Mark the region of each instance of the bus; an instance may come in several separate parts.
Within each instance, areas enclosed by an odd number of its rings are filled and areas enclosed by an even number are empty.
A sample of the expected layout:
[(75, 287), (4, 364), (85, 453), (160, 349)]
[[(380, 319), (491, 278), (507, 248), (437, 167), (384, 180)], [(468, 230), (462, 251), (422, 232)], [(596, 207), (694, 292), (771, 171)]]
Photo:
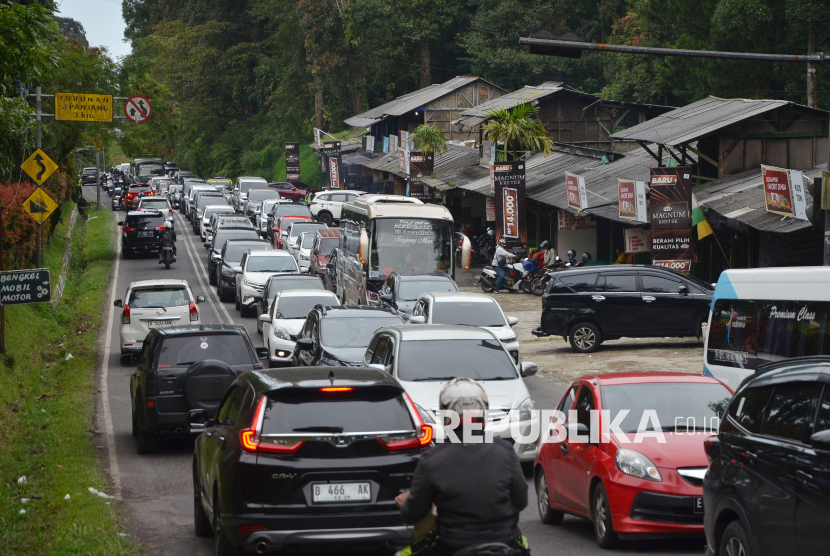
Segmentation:
[(830, 267), (783, 267), (778, 268), (726, 270), (720, 275), (713, 298), (704, 346), (704, 374), (715, 377), (734, 390), (761, 365), (804, 356), (830, 355)]
[[(375, 305), (386, 277), (393, 271), (403, 274), (428, 274), (441, 271), (455, 279), (455, 245), (452, 215), (445, 206), (426, 204), (416, 198), (394, 195), (364, 195), (343, 204), (340, 223), (340, 242), (336, 257), (336, 286), (338, 298), (345, 304)], [(462, 265), (468, 268), (470, 260), (470, 240), (464, 236), (462, 240)]]

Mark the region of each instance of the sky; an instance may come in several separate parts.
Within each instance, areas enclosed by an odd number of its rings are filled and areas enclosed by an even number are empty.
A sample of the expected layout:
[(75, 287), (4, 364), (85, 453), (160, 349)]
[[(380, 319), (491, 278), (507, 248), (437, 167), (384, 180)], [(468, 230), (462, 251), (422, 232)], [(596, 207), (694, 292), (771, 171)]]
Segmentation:
[(121, 57), (128, 55), (132, 50), (129, 42), (123, 42), (125, 25), (122, 16), (121, 2), (117, 0), (58, 0), (59, 8), (58, 16), (71, 18), (79, 21), (83, 26), (90, 46), (103, 46), (107, 48), (110, 55), (116, 61)]

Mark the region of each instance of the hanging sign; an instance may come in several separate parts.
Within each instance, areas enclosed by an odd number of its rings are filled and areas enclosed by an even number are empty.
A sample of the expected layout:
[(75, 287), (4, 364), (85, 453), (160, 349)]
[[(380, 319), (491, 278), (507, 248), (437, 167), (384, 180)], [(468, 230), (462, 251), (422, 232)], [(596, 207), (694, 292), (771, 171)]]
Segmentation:
[(766, 207), (767, 212), (788, 216), (801, 220), (808, 220), (806, 216), (806, 196), (802, 171), (793, 170), (761, 165)]
[(409, 186), (409, 195), (423, 201), (428, 202), (432, 200), (431, 194), (427, 186), (422, 180), (422, 178), (431, 176), (433, 172), (434, 162), (434, 155), (431, 153), (426, 154), (418, 151), (411, 151), (409, 158), (409, 173), (410, 177)]
[(390, 151), (390, 138), (387, 136), (383, 138), (383, 152), (385, 153), (389, 153)]
[(648, 219), (646, 208), (645, 182), (619, 178), (618, 183), (619, 215), (622, 218), (647, 223)]
[(625, 248), (625, 252), (633, 254), (647, 252), (651, 250), (651, 232), (649, 229), (637, 228), (624, 229)]
[(299, 151), (300, 147), (299, 143), (286, 143), (285, 146), (286, 168), (286, 181), (299, 181), (300, 179)]
[(496, 240), (503, 238), (507, 240), (507, 249), (516, 252), (522, 251), (527, 241), (527, 232), (525, 190), (525, 161), (496, 162), (492, 167), (492, 171), (495, 190), (496, 220)]
[(652, 232), (651, 249), (651, 261), (653, 265), (667, 267), (678, 271), (691, 272), (693, 253), (691, 241), (692, 229), (691, 206), (691, 166), (681, 166), (672, 168), (664, 167), (652, 168), (650, 184), (651, 192), (651, 228)]
[(391, 135), (389, 136), (388, 137), (389, 147), (388, 152), (391, 153), (396, 153), (398, 149), (398, 136), (396, 135)]
[(572, 213), (565, 210), (558, 210), (558, 231), (563, 232), (577, 231), (595, 229), (597, 225), (595, 220), (593, 218), (577, 216)]
[(575, 174), (566, 173), (566, 185), (568, 206), (578, 212), (588, 208), (587, 195), (585, 184), (584, 177), (575, 175)]
[(490, 222), (494, 222), (496, 219), (496, 212), (495, 199), (489, 197), (485, 199), (486, 217), (486, 221)]
[(368, 152), (374, 152), (375, 137), (370, 135), (366, 137), (365, 146), (365, 151)]
[(341, 165), (341, 145), (340, 141), (324, 142), (322, 149), (327, 161), (328, 169), (328, 189), (341, 189), (343, 184)]

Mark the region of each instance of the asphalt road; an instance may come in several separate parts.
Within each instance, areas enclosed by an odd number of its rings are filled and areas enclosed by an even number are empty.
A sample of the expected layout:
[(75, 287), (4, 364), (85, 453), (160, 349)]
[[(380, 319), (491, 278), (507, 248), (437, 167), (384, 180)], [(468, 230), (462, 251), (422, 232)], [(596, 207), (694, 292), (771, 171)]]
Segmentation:
[[(244, 325), (257, 346), (263, 345), (253, 318), (241, 318), (233, 303), (219, 302), (214, 288), (209, 286), (206, 271), (206, 250), (183, 217), (176, 211), (178, 261), (168, 271), (153, 257), (122, 259), (119, 252), (114, 268), (114, 283), (110, 285), (110, 299), (105, 308), (105, 324), (98, 342), (103, 353), (99, 384), (100, 395), (96, 403), (96, 418), (102, 465), (110, 476), (113, 493), (120, 499), (120, 507), (126, 519), (129, 534), (139, 541), (147, 555), (209, 555), (212, 549), (212, 540), (198, 538), (193, 534), (192, 467), (193, 440), (160, 441), (157, 454), (139, 456), (131, 432), (129, 378), (135, 368), (121, 366), (119, 344), (120, 310), (112, 306), (112, 300), (122, 298), (130, 282), (145, 279), (171, 278), (188, 280), (194, 295), (204, 295), (208, 301), (199, 305), (202, 322), (238, 323)], [(546, 526), (540, 522), (535, 505), (535, 488), (529, 480), (530, 505), (521, 513), (520, 525), (535, 554), (556, 555), (578, 555), (609, 554), (596, 546), (590, 524), (583, 520), (568, 517), (560, 526)], [(702, 540), (627, 543), (618, 552), (681, 555), (702, 553)], [(567, 385), (542, 376), (533, 376), (525, 380), (538, 408), (555, 408)], [(85, 198), (95, 202), (95, 187), (83, 187)], [(102, 204), (109, 209), (111, 199), (102, 191)], [(342, 554), (341, 546), (335, 552)]]

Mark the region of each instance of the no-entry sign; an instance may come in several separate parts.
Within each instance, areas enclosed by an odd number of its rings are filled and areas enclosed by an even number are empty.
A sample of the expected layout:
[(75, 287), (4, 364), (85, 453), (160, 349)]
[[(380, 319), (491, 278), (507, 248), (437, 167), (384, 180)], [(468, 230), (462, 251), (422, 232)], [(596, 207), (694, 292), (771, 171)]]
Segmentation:
[(152, 106), (149, 99), (141, 95), (133, 95), (124, 103), (124, 111), (126, 118), (134, 123), (143, 123), (148, 120), (152, 112)]

